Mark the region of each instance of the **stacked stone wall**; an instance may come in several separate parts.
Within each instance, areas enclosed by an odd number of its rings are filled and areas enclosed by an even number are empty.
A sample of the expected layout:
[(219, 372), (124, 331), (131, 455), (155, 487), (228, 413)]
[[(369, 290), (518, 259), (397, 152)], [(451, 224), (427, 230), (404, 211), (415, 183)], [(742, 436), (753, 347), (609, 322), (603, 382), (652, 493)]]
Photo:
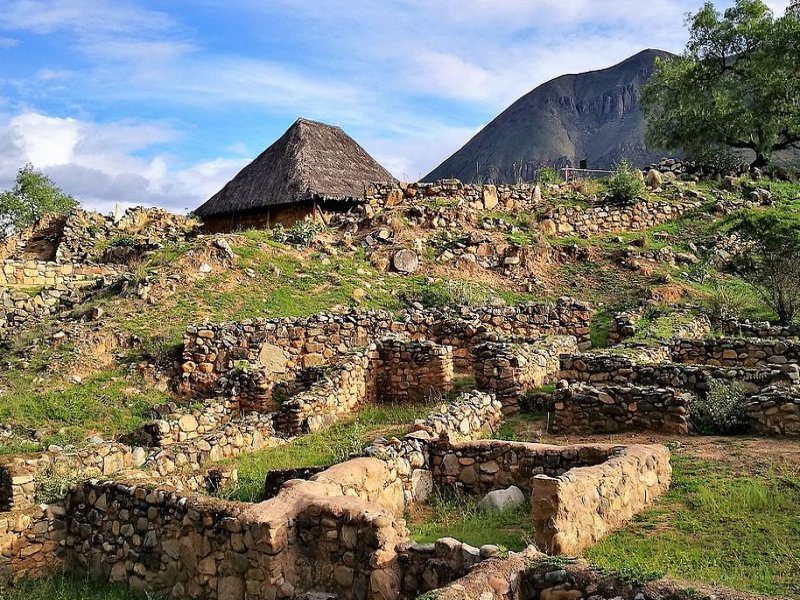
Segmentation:
[(36, 505), (26, 509), (0, 513), (0, 581), (13, 581), (25, 578), (37, 578), (58, 571), (63, 565), (62, 561), (66, 531), (64, 516), (64, 507), (60, 505)]
[(717, 380), (738, 383), (744, 387), (747, 393), (752, 394), (765, 387), (776, 384), (791, 384), (800, 382), (800, 371), (796, 365), (784, 365), (769, 367), (718, 367), (706, 365), (680, 365), (668, 363), (652, 364), (641, 364), (628, 356), (605, 353), (590, 353), (576, 356), (561, 356), (561, 378), (571, 383), (588, 383), (595, 386), (620, 385), (667, 387), (704, 394), (710, 387), (710, 381)]
[(644, 388), (632, 386), (608, 386), (600, 389), (585, 385), (576, 385), (556, 390), (553, 399), (550, 424), (550, 432), (560, 434), (611, 433), (627, 431), (649, 431), (679, 434), (688, 434), (691, 394), (678, 392), (671, 388)]
[(701, 201), (685, 199), (674, 203), (663, 201), (638, 201), (631, 205), (619, 207), (608, 205), (584, 208), (577, 206), (560, 206), (544, 215), (541, 226), (545, 232), (555, 235), (574, 235), (587, 236), (613, 232), (645, 230), (673, 220), (701, 206)]
[(720, 366), (762, 367), (774, 365), (797, 364), (800, 360), (800, 340), (760, 338), (707, 338), (699, 340), (673, 340), (670, 344), (673, 361), (678, 363), (701, 364)]
[(517, 339), (477, 344), (473, 349), (475, 382), (478, 389), (492, 392), (501, 403), (505, 414), (512, 414), (520, 411), (520, 400), (526, 392), (552, 382), (556, 379), (560, 371), (560, 354), (574, 354), (577, 350), (577, 341), (572, 336), (554, 336), (543, 339)]
[(596, 465), (608, 459), (614, 447), (601, 445), (590, 445), (566, 447), (533, 443), (486, 440), (453, 443), (448, 440), (440, 440), (430, 446), (430, 462), (434, 483), (438, 488), (460, 490), (472, 495), (483, 494), (490, 491), (515, 485), (527, 493), (531, 493), (531, 481), (536, 474), (545, 474), (555, 477), (563, 474), (573, 468)]
[(377, 458), (387, 463), (403, 484), (406, 503), (425, 501), (432, 490), (433, 482), (431, 474), (430, 445), (442, 439), (455, 440), (468, 440), (490, 435), (499, 430), (503, 420), (502, 405), (490, 394), (474, 391), (462, 393), (459, 398), (445, 406), (438, 412), (432, 413), (424, 420), (418, 421), (402, 439), (394, 438), (390, 439), (380, 438), (364, 451), (365, 455)]
[[(256, 600), (294, 597), (299, 592), (326, 590), (343, 599), (398, 599), (402, 579), (395, 548), (408, 540), (407, 531), (393, 513), (359, 497), (365, 491), (321, 479), (310, 482), (290, 481), (276, 498), (254, 506), (215, 499), (181, 494), (139, 483), (87, 482), (74, 487), (67, 500), (67, 562), (90, 573), (93, 578), (124, 584), (134, 589), (162, 594), (169, 598), (228, 599), (252, 598)], [(368, 463), (349, 466), (357, 473), (364, 469), (381, 470), (381, 462), (362, 459)], [(385, 472), (360, 475), (362, 481), (388, 477)], [(343, 473), (329, 475), (341, 481)]]
[(685, 600), (689, 598), (696, 600), (753, 600), (752, 594), (705, 586), (701, 589), (690, 587), (671, 578), (660, 579), (648, 582), (635, 582), (612, 571), (602, 570), (584, 560), (564, 559), (554, 559), (530, 547), (522, 553), (511, 553), (508, 557), (484, 562), (470, 569), (469, 573), (436, 592), (436, 600), (503, 600), (510, 598), (517, 600), (578, 600), (585, 597), (594, 600)]
[(308, 389), (283, 402), (274, 419), (275, 429), (283, 435), (294, 436), (316, 431), (329, 426), (341, 416), (354, 414), (358, 408), (375, 401), (377, 397), (377, 382), (379, 367), (379, 359), (376, 345), (371, 345), (367, 350), (354, 352), (347, 356), (339, 359), (328, 369), (329, 375)]
[(554, 477), (546, 474), (540, 474), (533, 477), (531, 485), (534, 537), (537, 547), (549, 554), (574, 556), (628, 521), (669, 489), (672, 471), (669, 461), (670, 454), (666, 447), (657, 445), (643, 446), (634, 445), (616, 449), (608, 460), (593, 466), (572, 469), (568, 474)]
[(773, 386), (763, 390), (748, 399), (747, 412), (750, 431), (758, 434), (772, 436), (800, 436), (800, 386)]
[(448, 200), (456, 204), (463, 203), (472, 208), (483, 210), (491, 210), (499, 206), (507, 209), (520, 208), (531, 208), (541, 204), (541, 192), (536, 190), (537, 184), (523, 183), (514, 185), (466, 184), (456, 179), (447, 179), (431, 183), (422, 182), (393, 184), (375, 183), (366, 187), (365, 201), (374, 208), (392, 208), (397, 206), (427, 202), (434, 198)]
[(768, 322), (758, 322), (752, 323), (748, 321), (742, 322), (735, 320), (727, 320), (722, 325), (722, 330), (725, 335), (749, 338), (773, 338), (787, 340), (796, 340), (800, 339), (800, 324), (792, 324), (787, 326), (773, 325)]
[(402, 403), (426, 401), (446, 395), (452, 388), (454, 368), (452, 347), (439, 345), (429, 341), (408, 342), (400, 338), (387, 338), (377, 342), (377, 353), (380, 363), (377, 375), (378, 397), (379, 402)]
[(216, 325), (208, 324), (188, 328), (184, 337), (183, 374), (179, 389), (186, 394), (202, 393), (228, 385), (227, 379), (241, 360), (257, 368), (267, 368), (273, 382), (296, 374), (304, 368), (324, 365), (356, 348), (364, 347), (390, 334), (405, 336), (412, 340), (425, 340), (452, 347), (456, 371), (468, 369), (472, 366), (471, 347), (487, 333), (508, 336), (534, 337), (544, 335), (574, 335), (581, 350), (590, 348), (589, 327), (591, 311), (588, 305), (563, 297), (554, 303), (532, 303), (509, 307), (486, 307), (456, 311), (433, 309), (409, 310), (396, 317), (385, 311), (367, 311), (355, 309), (342, 313), (322, 313), (305, 318), (258, 319)]

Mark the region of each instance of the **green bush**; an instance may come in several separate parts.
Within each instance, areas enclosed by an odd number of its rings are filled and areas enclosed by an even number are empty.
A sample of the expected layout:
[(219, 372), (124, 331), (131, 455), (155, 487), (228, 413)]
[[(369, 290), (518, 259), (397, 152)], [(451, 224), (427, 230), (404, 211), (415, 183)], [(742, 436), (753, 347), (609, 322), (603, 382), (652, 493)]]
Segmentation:
[(711, 319), (716, 323), (722, 323), (729, 320), (743, 320), (746, 316), (751, 304), (750, 299), (744, 291), (736, 287), (715, 284), (705, 302), (707, 311)]
[(616, 203), (628, 203), (633, 201), (644, 192), (645, 187), (643, 179), (640, 172), (623, 159), (617, 165), (614, 172), (610, 177), (608, 183), (609, 198)]
[(556, 170), (552, 168), (548, 167), (543, 167), (537, 171), (536, 180), (541, 184), (546, 185), (550, 184), (561, 183), (562, 179)]
[(704, 434), (719, 435), (742, 433), (747, 428), (746, 408), (746, 401), (743, 390), (739, 385), (716, 380), (711, 380), (710, 388), (706, 395), (699, 397), (693, 401), (691, 412), (692, 423), (697, 431)]
[(310, 220), (302, 220), (294, 223), (290, 229), (285, 229), (283, 225), (279, 224), (274, 225), (272, 229), (272, 239), (276, 242), (283, 243), (287, 243), (305, 248), (310, 247), (314, 242), (322, 229), (322, 226)]

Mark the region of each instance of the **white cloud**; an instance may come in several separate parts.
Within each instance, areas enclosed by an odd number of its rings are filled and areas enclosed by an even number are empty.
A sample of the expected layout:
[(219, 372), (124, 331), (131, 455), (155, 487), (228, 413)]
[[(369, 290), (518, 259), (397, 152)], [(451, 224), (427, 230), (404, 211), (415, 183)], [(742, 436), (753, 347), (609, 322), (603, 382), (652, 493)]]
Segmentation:
[(179, 133), (164, 124), (123, 122), (100, 124), (69, 118), (52, 117), (33, 112), (27, 112), (10, 118), (0, 119), (0, 189), (10, 186), (18, 168), (29, 163), (49, 174), (60, 187), (82, 201), (85, 206), (99, 210), (110, 210), (116, 201), (125, 206), (141, 204), (162, 206), (175, 210), (192, 209), (214, 193), (249, 161), (241, 157), (213, 159), (187, 165), (180, 164), (171, 156), (157, 153), (151, 158), (140, 158), (136, 153), (177, 139)]
[(19, 43), (19, 40), (9, 37), (0, 37), (0, 48), (11, 48), (15, 46)]

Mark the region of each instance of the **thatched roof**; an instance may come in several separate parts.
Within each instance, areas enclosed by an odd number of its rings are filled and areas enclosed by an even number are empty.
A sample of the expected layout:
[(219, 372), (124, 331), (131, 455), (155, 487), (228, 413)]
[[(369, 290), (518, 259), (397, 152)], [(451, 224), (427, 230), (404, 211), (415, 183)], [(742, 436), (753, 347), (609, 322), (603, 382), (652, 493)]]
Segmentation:
[(264, 207), (299, 202), (312, 199), (333, 200), (363, 200), (366, 185), (375, 182), (391, 182), (395, 179), (359, 145), (340, 128), (300, 118), (288, 129), (284, 135), (241, 171), (221, 190), (196, 210), (196, 214), (204, 217), (256, 210)]

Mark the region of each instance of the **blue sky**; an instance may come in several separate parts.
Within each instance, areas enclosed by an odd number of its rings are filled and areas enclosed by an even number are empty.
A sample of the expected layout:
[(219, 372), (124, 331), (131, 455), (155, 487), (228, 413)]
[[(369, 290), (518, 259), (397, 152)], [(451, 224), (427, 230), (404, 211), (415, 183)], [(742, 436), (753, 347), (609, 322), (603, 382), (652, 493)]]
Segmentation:
[[(280, 135), (299, 115), (340, 125), (399, 178), (413, 180), (428, 172), (519, 96), (557, 75), (607, 67), (648, 46), (679, 52), (685, 43), (685, 13), (698, 9), (701, 0), (603, 1), (575, 0), (156, 0), (0, 0), (0, 190), (10, 185), (18, 168), (29, 161), (90, 207), (108, 211), (115, 203), (157, 205), (176, 210), (196, 207)], [(767, 2), (781, 14), (789, 0)]]

